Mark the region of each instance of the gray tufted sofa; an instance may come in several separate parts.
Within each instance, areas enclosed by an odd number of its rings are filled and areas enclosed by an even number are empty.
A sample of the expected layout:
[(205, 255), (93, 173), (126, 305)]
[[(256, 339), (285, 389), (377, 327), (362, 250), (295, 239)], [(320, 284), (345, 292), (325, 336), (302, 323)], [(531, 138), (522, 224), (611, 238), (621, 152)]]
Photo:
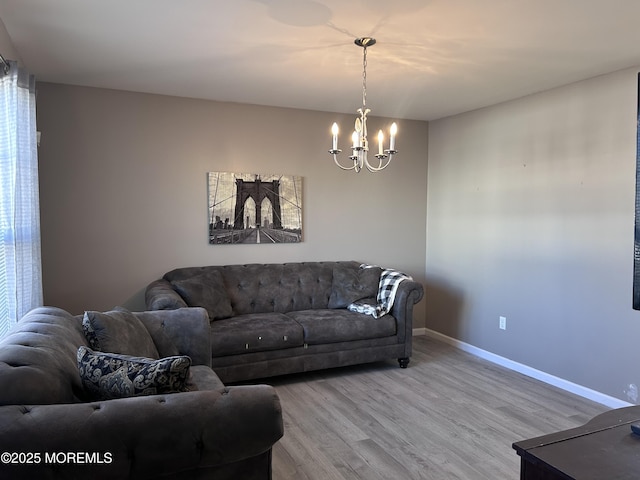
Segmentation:
[(191, 358), (191, 391), (89, 402), (78, 372), (77, 351), (80, 346), (88, 346), (82, 326), (82, 317), (74, 316), (58, 308), (42, 307), (29, 312), (0, 343), (0, 479), (146, 479), (157, 478), (177, 480), (196, 479), (271, 479), (271, 447), (283, 434), (282, 414), (278, 398), (272, 387), (264, 385), (225, 387), (211, 368), (210, 328), (207, 312), (201, 308), (135, 313), (151, 336), (161, 355), (168, 337), (178, 352)]
[(278, 375), (385, 360), (395, 358), (403, 368), (408, 365), (412, 350), (412, 308), (423, 296), (423, 285), (408, 278), (399, 284), (391, 312), (379, 318), (348, 310), (347, 305), (358, 300), (375, 304), (381, 268), (361, 269), (359, 261), (342, 262), (313, 262), (192, 267), (179, 268), (171, 271), (149, 285), (145, 293), (147, 309), (152, 310), (183, 308), (187, 306), (202, 306), (208, 311), (211, 322), (212, 344), (212, 366), (224, 382), (235, 382)]

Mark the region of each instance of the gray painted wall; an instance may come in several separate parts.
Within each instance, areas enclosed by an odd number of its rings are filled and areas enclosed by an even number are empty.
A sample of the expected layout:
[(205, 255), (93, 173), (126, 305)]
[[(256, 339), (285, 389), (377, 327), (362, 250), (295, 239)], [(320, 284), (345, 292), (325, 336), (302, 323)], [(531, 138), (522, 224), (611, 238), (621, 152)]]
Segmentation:
[(12, 60), (16, 61), (20, 64), (23, 64), (20, 56), (15, 48), (11, 39), (9, 36), (5, 26), (0, 18), (0, 53), (5, 60)]
[[(572, 382), (632, 403), (637, 400), (627, 395), (629, 383), (640, 385), (639, 349), (640, 313), (632, 310), (632, 279), (636, 136), (637, 68), (610, 74), (485, 109), (429, 123), (429, 147), (427, 232), (427, 328)], [(499, 330), (499, 316), (507, 317), (507, 330)]]
[[(43, 277), (45, 302), (78, 313), (88, 309), (105, 310), (120, 304), (136, 310), (144, 308), (142, 293), (147, 284), (171, 269), (184, 266), (247, 263), (353, 259), (401, 269), (424, 282), (426, 227), (427, 122), (400, 120), (397, 147), (401, 151), (390, 167), (378, 174), (345, 172), (336, 167), (327, 151), (331, 147), (330, 126), (337, 119), (345, 131), (353, 125), (354, 116), (226, 103), (55, 84), (39, 83), (37, 100), (38, 128), (43, 133), (39, 152), (41, 195)], [(299, 175), (303, 177), (303, 243), (287, 245), (208, 245), (207, 180), (208, 171), (221, 171)], [(416, 307), (415, 327), (424, 327), (425, 302)], [(371, 131), (392, 121), (371, 117)], [(347, 134), (342, 135), (342, 147), (346, 146)]]

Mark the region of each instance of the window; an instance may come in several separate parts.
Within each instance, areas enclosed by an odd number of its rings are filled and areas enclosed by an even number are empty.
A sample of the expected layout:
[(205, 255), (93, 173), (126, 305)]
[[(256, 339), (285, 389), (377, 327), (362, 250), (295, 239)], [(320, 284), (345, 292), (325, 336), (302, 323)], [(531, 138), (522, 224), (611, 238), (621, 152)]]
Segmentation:
[(11, 326), (31, 309), (42, 304), (42, 287), (39, 210), (35, 96), (35, 78), (17, 66), (16, 62), (8, 62), (10, 66), (7, 73), (0, 70), (0, 337), (4, 336)]

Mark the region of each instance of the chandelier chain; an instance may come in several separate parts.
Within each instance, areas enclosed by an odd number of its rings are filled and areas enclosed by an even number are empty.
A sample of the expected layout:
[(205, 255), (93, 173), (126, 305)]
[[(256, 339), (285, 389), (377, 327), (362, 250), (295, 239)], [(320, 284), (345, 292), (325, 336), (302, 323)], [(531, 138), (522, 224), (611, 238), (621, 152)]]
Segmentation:
[(367, 47), (365, 46), (363, 50), (363, 90), (362, 99), (363, 107), (366, 107), (366, 80), (367, 74), (366, 76), (367, 58)]

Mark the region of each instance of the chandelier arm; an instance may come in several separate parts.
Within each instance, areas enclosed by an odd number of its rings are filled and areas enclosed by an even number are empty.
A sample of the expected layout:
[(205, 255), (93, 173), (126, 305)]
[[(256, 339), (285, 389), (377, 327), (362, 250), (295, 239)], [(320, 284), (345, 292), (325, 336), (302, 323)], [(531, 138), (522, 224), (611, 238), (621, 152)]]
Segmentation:
[(367, 160), (366, 165), (367, 169), (371, 172), (375, 172), (379, 171), (383, 169), (382, 164), (382, 159), (378, 159), (379, 161), (378, 167), (376, 167), (372, 165)]
[(354, 162), (354, 165), (350, 167), (346, 167), (342, 165), (341, 164), (338, 159), (337, 157), (337, 153), (329, 152), (332, 153), (332, 154), (335, 164), (340, 168), (344, 170), (356, 170), (356, 173), (358, 170), (356, 169), (357, 163)]
[[(376, 155), (376, 157), (379, 161), (379, 165), (376, 167), (372, 166), (367, 160), (366, 165), (368, 170), (373, 173), (378, 172), (386, 168), (390, 163), (393, 157), (394, 153), (389, 153), (389, 155)], [(383, 159), (387, 158), (385, 159), (387, 159), (385, 163), (383, 165)]]

